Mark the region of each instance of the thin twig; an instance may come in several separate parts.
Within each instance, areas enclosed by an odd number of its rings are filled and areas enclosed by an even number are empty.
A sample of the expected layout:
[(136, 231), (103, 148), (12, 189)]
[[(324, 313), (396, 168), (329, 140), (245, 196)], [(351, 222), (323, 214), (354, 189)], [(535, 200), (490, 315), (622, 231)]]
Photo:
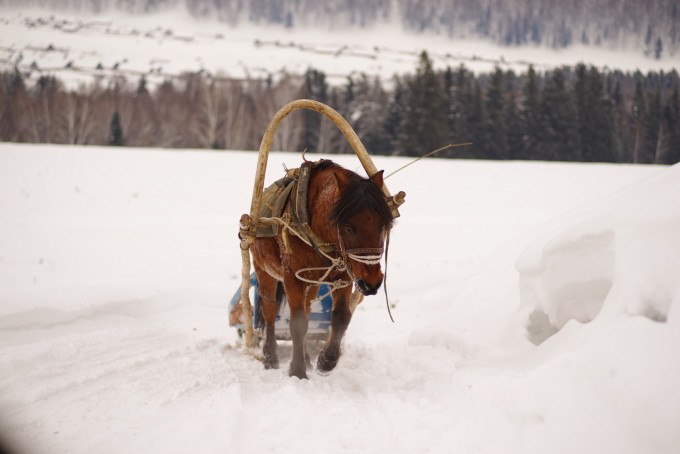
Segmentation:
[(391, 173), (383, 178), (386, 179), (407, 167), (422, 159), (449, 148), (465, 146), (472, 145), (472, 141), (467, 143), (455, 144), (450, 144), (446, 146), (442, 147), (417, 158)]

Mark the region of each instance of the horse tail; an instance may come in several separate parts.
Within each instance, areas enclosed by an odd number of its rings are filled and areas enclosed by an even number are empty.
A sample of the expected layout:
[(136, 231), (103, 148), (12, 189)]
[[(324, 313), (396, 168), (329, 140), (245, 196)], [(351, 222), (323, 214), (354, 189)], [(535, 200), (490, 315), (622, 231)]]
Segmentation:
[(277, 284), (276, 299), (278, 307), (280, 312), (283, 302), (284, 304), (285, 293), (283, 283), (280, 281), (278, 281)]
[(261, 336), (264, 333), (265, 323), (263, 310), (261, 297), (256, 290), (254, 297), (255, 301), (254, 302), (254, 306), (255, 314), (253, 314), (253, 320), (254, 330), (259, 331)]

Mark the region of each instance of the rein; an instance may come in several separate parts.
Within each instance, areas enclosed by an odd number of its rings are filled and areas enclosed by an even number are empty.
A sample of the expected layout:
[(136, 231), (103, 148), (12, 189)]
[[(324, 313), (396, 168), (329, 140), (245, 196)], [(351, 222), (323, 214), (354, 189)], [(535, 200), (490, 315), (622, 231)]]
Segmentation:
[[(395, 323), (390, 308), (387, 287), (387, 267), (390, 238), (390, 230), (387, 231), (384, 248), (367, 248), (345, 249), (339, 229), (337, 229), (338, 242), (340, 249), (341, 255), (364, 264), (375, 265), (380, 263), (384, 252), (385, 260), (385, 267), (383, 280), (386, 306), (390, 320)], [(349, 275), (353, 282), (356, 280), (349, 266), (345, 266)], [(347, 259), (344, 260), (346, 264)]]
[[(313, 162), (305, 160), (302, 166), (294, 172), (287, 170), (286, 174), (295, 179), (297, 185), (290, 197), (290, 211), (279, 216), (269, 217), (261, 217), (258, 222), (271, 225), (275, 224), (283, 226), (282, 235), (286, 250), (290, 250), (286, 234), (291, 233), (313, 249), (317, 254), (330, 262), (329, 266), (302, 268), (295, 272), (296, 278), (308, 284), (319, 285), (323, 284), (329, 286), (329, 291), (322, 295), (315, 298), (311, 302), (318, 302), (336, 290), (357, 284), (357, 279), (349, 265), (350, 260), (369, 265), (379, 265), (384, 254), (386, 258), (385, 269), (387, 265), (387, 247), (389, 247), (389, 230), (386, 239), (386, 248), (358, 248), (346, 249), (339, 226), (336, 227), (337, 239), (337, 244), (323, 242), (311, 229), (308, 224), (309, 220), (306, 208), (308, 185), (312, 168), (324, 161)], [(333, 271), (346, 272), (350, 280), (337, 279), (333, 281), (328, 278)], [(387, 297), (386, 278), (386, 269), (383, 278), (385, 285), (386, 304), (390, 318), (394, 322)], [(302, 276), (310, 272), (321, 272), (322, 276), (318, 279), (313, 279)], [(336, 251), (340, 256), (334, 258), (331, 254)]]
[(356, 282), (356, 278), (351, 271), (351, 267), (346, 265), (348, 259), (369, 265), (375, 265), (380, 264), (384, 253), (385, 258), (385, 267), (383, 280), (386, 306), (390, 319), (394, 324), (394, 319), (391, 313), (389, 302), (387, 287), (387, 264), (390, 236), (390, 230), (387, 231), (385, 242), (385, 247), (375, 248), (365, 248), (345, 249), (338, 227), (338, 243), (340, 246), (341, 257), (345, 257), (345, 267), (348, 274), (352, 280), (352, 282)]

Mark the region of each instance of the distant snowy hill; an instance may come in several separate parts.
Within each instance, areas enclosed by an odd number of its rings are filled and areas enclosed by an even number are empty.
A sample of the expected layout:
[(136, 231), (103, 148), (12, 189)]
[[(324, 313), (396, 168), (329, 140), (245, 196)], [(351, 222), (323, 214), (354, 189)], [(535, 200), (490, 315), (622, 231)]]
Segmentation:
[[(202, 14), (197, 13), (199, 3), (181, 4), (174, 2), (118, 3), (96, 2), (19, 2), (0, 0), (0, 70), (12, 71), (16, 68), (28, 75), (55, 75), (69, 84), (90, 83), (94, 78), (123, 76), (134, 82), (144, 75), (151, 84), (178, 76), (183, 72), (200, 72), (231, 79), (276, 78), (283, 74), (302, 74), (311, 67), (325, 72), (330, 83), (344, 83), (348, 75), (362, 73), (388, 80), (395, 74), (411, 73), (415, 69), (420, 51), (427, 50), (437, 68), (465, 66), (475, 72), (490, 72), (497, 66), (522, 72), (531, 64), (539, 70), (580, 63), (629, 71), (671, 70), (680, 67), (680, 53), (674, 53), (672, 44), (665, 44), (659, 60), (642, 45), (638, 34), (628, 35), (607, 45), (598, 39), (574, 40), (569, 47), (558, 46), (551, 40), (519, 41), (510, 45), (501, 40), (455, 26), (456, 33), (430, 28), (414, 27), (395, 17), (395, 13), (366, 13), (363, 17), (374, 18), (354, 25), (348, 10), (338, 14), (330, 32), (327, 18), (312, 5), (304, 15), (300, 9), (294, 26), (262, 18), (262, 10), (239, 10), (229, 14), (206, 3)], [(664, 37), (664, 43), (674, 43), (672, 39)], [(261, 2), (246, 2), (253, 7)]]
[(636, 0), (572, 0), (536, 2), (532, 0), (380, 0), (364, 1), (342, 0), (327, 1), (307, 0), (262, 0), (246, 2), (235, 0), (208, 1), (202, 0), (1, 0), (0, 5), (25, 8), (38, 7), (61, 12), (70, 11), (96, 14), (118, 12), (134, 15), (180, 10), (196, 18), (210, 18), (233, 26), (248, 23), (264, 25), (281, 25), (288, 28), (320, 27), (327, 30), (366, 28), (387, 24), (397, 24), (406, 31), (427, 34), (437, 34), (457, 39), (482, 39), (509, 46), (529, 44), (561, 49), (576, 44), (617, 49), (636, 49), (658, 58), (677, 54), (680, 46), (680, 7), (676, 0), (658, 0), (647, 2)]

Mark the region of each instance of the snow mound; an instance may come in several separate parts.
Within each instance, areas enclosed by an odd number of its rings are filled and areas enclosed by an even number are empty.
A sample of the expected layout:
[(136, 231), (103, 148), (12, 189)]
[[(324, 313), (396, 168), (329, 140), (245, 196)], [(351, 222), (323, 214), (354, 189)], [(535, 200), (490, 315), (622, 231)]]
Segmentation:
[(612, 317), (623, 314), (642, 316), (658, 322), (667, 322), (674, 301), (680, 300), (680, 206), (675, 198), (680, 191), (680, 166), (676, 165), (650, 180), (634, 186), (614, 198), (610, 198), (571, 216), (572, 224), (560, 220), (559, 225), (572, 225), (553, 236), (545, 235), (526, 248), (517, 260), (516, 267), (520, 275), (520, 310), (529, 317), (526, 326), (530, 340), (537, 345), (563, 328), (571, 319), (585, 324), (599, 317)]

